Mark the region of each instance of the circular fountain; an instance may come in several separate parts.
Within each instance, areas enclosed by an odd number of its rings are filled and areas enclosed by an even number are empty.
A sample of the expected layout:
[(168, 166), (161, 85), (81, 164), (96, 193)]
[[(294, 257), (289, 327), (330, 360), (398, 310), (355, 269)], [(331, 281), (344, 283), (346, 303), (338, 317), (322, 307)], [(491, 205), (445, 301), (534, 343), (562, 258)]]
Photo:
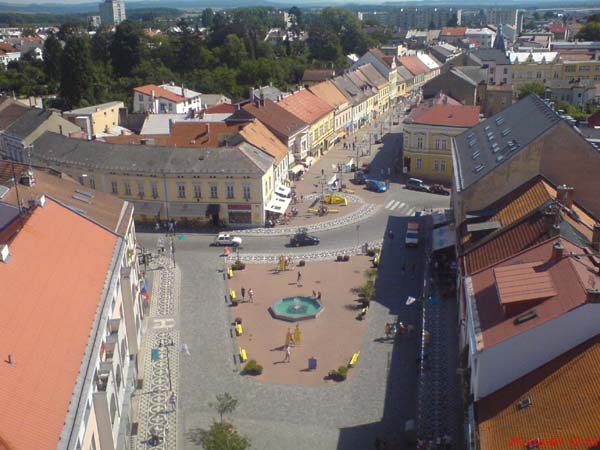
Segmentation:
[(301, 296), (290, 297), (284, 298), (274, 303), (269, 309), (273, 317), (278, 319), (292, 322), (316, 318), (322, 311), (324, 309), (319, 300), (313, 297)]

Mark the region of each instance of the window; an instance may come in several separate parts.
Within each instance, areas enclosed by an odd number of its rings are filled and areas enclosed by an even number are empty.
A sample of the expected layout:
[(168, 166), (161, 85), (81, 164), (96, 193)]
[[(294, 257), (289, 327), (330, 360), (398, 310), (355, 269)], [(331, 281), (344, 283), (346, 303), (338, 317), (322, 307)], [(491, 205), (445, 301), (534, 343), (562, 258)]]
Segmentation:
[(124, 181), (124, 189), (125, 195), (131, 195), (131, 186), (129, 181)]
[(589, 72), (590, 70), (590, 66), (584, 65), (583, 66), (579, 66), (581, 67), (579, 68), (581, 72)]
[(436, 138), (435, 145), (436, 150), (446, 150), (447, 148), (447, 140), (444, 138)]
[(115, 417), (117, 408), (115, 394), (113, 393), (111, 397), (110, 406), (110, 410), (111, 424), (114, 424)]
[(446, 162), (445, 160), (441, 160), (440, 163), (440, 168), (441, 172), (445, 172), (446, 170)]
[(170, 103), (168, 105), (169, 112), (172, 112), (173, 110), (173, 105), (174, 104)]
[(89, 184), (92, 189), (95, 189), (96, 187), (95, 178), (93, 177), (89, 177)]
[(244, 199), (246, 200), (250, 200), (251, 196), (251, 186), (249, 185), (244, 185), (243, 187), (243, 191)]
[(417, 139), (417, 149), (423, 149), (423, 140), (424, 142), (423, 136), (418, 136)]
[(143, 102), (144, 98), (143, 99), (143, 94), (138, 94), (138, 101)]
[(81, 185), (83, 186), (84, 184), (84, 177), (85, 176), (82, 175), (78, 176), (78, 180)]
[(565, 72), (569, 72), (569, 73), (577, 71), (576, 70), (576, 66), (572, 65), (568, 65), (570, 66), (565, 66)]
[(194, 193), (194, 198), (196, 198), (198, 199), (202, 197), (201, 192), (201, 185), (199, 184), (195, 184), (193, 185)]
[(151, 190), (153, 198), (158, 198), (159, 194), (158, 193), (158, 186), (156, 182), (151, 182)]
[(422, 169), (422, 160), (421, 158), (417, 158), (416, 163), (416, 168), (418, 169)]
[(144, 185), (143, 181), (138, 181), (137, 184), (138, 195), (141, 197), (145, 196), (144, 195)]
[(229, 199), (233, 199), (234, 197), (234, 188), (233, 184), (227, 184), (226, 188), (227, 190), (227, 198)]
[(542, 77), (542, 74), (539, 70), (536, 74), (536, 78), (539, 79), (543, 78)]
[(185, 185), (184, 183), (179, 183), (177, 184), (178, 194), (178, 198), (186, 198)]
[(439, 171), (439, 160), (435, 159), (437, 160), (434, 160), (434, 171)]
[(506, 75), (508, 74), (508, 68), (504, 68), (503, 70), (503, 74)]
[(210, 189), (210, 194), (211, 198), (217, 198), (218, 196), (218, 192), (217, 185), (215, 184), (211, 184)]
[(527, 72), (527, 77), (528, 81), (530, 79), (532, 79), (532, 74), (531, 72)]

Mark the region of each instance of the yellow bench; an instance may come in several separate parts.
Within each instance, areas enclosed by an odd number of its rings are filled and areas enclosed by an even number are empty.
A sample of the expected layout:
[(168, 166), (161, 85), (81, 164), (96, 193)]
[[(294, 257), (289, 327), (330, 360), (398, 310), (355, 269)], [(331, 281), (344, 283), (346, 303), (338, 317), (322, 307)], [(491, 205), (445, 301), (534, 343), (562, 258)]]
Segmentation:
[(247, 361), (247, 353), (245, 349), (241, 348), (239, 350), (239, 354), (240, 360), (242, 363)]
[(230, 290), (230, 297), (232, 301), (235, 301), (237, 298), (235, 290), (231, 289), (233, 290)]
[(354, 366), (357, 362), (359, 358), (360, 352), (360, 351), (354, 354), (349, 362), (348, 366), (350, 367), (354, 367)]
[(238, 324), (235, 325), (235, 331), (237, 336), (241, 336), (243, 333), (243, 329), (242, 325), (238, 323)]
[(314, 213), (318, 212), (318, 208), (308, 208), (308, 211), (312, 213)]
[(229, 267), (227, 271), (227, 275), (229, 279), (233, 278), (234, 274), (234, 273), (231, 267)]
[(354, 190), (350, 189), (344, 189), (343, 192), (350, 194), (354, 194), (355, 192)]

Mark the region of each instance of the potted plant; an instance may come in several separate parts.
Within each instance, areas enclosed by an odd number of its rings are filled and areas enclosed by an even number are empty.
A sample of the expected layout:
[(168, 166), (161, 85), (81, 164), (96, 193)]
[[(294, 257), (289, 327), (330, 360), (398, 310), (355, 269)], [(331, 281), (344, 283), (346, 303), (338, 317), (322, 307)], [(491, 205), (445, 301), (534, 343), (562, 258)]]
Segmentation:
[(250, 375), (256, 376), (262, 374), (263, 368), (260, 364), (258, 364), (256, 360), (249, 360), (244, 368), (244, 372)]
[(350, 260), (350, 255), (344, 255), (343, 259), (346, 263), (347, 262)]
[(306, 264), (305, 260), (300, 260), (298, 263), (298, 267), (304, 267)]
[(239, 270), (244, 270), (245, 268), (245, 263), (238, 259), (232, 264), (231, 268), (236, 271)]
[(333, 380), (338, 382), (346, 380), (348, 371), (348, 368), (345, 366), (341, 366), (337, 369), (334, 369), (329, 372), (328, 377)]

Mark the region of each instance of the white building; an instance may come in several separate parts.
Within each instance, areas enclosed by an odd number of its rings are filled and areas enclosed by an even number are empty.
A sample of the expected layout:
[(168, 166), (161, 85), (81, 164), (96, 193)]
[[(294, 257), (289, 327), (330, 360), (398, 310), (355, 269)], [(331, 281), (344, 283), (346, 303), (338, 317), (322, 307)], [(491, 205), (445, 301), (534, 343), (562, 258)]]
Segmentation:
[(107, 25), (117, 25), (126, 20), (125, 5), (124, 0), (107, 0), (99, 4), (100, 19), (102, 24)]
[(185, 114), (202, 109), (202, 94), (185, 88), (176, 86), (172, 83), (159, 86), (152, 84), (134, 88), (133, 112), (138, 113), (156, 113)]
[(493, 44), (496, 34), (494, 31), (486, 27), (481, 28), (467, 28), (465, 35), (469, 40), (479, 48), (492, 48)]

